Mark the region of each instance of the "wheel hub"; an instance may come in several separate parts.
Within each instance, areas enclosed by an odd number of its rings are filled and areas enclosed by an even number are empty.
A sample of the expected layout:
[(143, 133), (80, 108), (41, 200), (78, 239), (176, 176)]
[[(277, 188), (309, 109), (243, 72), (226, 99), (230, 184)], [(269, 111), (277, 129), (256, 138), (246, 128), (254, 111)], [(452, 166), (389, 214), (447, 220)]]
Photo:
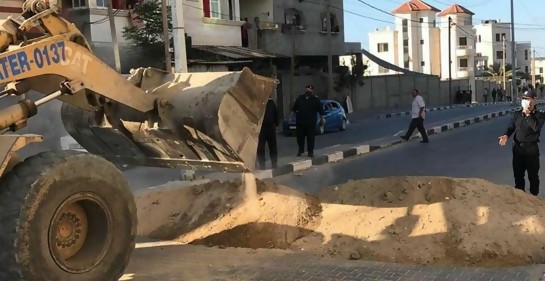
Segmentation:
[(72, 203), (61, 210), (61, 214), (56, 224), (55, 235), (55, 246), (59, 256), (63, 260), (68, 260), (81, 250), (85, 242), (88, 230), (87, 216), (84, 209), (77, 203)]

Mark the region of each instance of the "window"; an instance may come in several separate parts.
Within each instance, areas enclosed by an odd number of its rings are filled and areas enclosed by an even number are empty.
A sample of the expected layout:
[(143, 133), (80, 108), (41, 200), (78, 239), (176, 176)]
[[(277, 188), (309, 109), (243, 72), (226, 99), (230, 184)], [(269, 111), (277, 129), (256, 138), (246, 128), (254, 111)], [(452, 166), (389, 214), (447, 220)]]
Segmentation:
[(528, 60), (528, 51), (527, 48), (524, 52), (525, 60)]
[(108, 7), (107, 4), (108, 4), (107, 1), (109, 0), (96, 0), (96, 3), (97, 7)]
[(539, 69), (539, 73), (543, 73), (543, 67), (540, 67)]
[(468, 59), (460, 59), (459, 62), (459, 67), (462, 68), (467, 68), (468, 66)]
[(478, 42), (481, 43), (481, 35), (478, 35)]
[(302, 26), (303, 24), (301, 15), (299, 11), (295, 9), (290, 9), (292, 8), (285, 10), (285, 23), (288, 25), (298, 26)]
[(424, 44), (424, 40), (422, 38), (420, 41), (421, 46), (422, 45)]
[(528, 74), (529, 72), (529, 67), (527, 66), (525, 66), (525, 73)]
[(503, 51), (497, 51), (496, 54), (496, 59), (503, 59)]
[(385, 68), (381, 66), (379, 66), (378, 71), (381, 75), (382, 74), (388, 73), (388, 69)]
[(425, 61), (421, 61), (421, 66), (425, 66)]
[(459, 46), (467, 46), (467, 38), (465, 37), (459, 37), (458, 41), (459, 40), (458, 44), (459, 42)]
[(388, 43), (378, 43), (377, 45), (377, 49), (379, 53), (386, 52), (388, 52)]
[(73, 8), (85, 7), (87, 6), (86, 4), (86, 0), (72, 0), (72, 4)]
[(506, 33), (502, 33), (501, 38), (505, 38), (506, 40)]
[(424, 19), (423, 18), (419, 18), (419, 22), (422, 23), (424, 22)]
[(210, 0), (210, 17), (212, 18), (216, 18), (221, 19), (221, 13), (220, 0)]
[(404, 68), (407, 68), (408, 70), (409, 66), (409, 61), (407, 60), (405, 61), (404, 62)]
[(326, 103), (325, 105), (324, 103), (323, 109), (324, 107), (324, 111), (328, 112), (331, 111), (331, 105), (330, 103)]
[(332, 102), (331, 105), (333, 109), (337, 109), (340, 108), (338, 103), (334, 102)]
[(408, 47), (409, 43), (409, 40), (408, 39), (404, 39), (403, 42), (403, 47)]
[(408, 21), (407, 19), (403, 19), (402, 22), (402, 32), (408, 32)]
[[(331, 13), (330, 16), (331, 28), (331, 32), (339, 32), (339, 24), (335, 14)], [(327, 32), (327, 26), (328, 20), (325, 13), (324, 12), (321, 16), (322, 20), (322, 32)]]
[(496, 42), (500, 42), (501, 40), (501, 38), (499, 33), (494, 34), (496, 35)]

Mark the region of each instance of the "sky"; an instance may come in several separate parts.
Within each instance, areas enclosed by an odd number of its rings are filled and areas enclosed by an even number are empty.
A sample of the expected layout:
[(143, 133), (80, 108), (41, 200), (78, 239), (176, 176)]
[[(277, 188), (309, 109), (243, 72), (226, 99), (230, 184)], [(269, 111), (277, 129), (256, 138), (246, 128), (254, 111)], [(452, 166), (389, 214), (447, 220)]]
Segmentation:
[[(391, 29), (395, 29), (394, 23), (396, 17), (389, 15), (395, 8), (408, 1), (398, 0), (344, 0), (345, 41), (350, 42), (361, 42), (364, 49), (368, 49), (368, 33), (373, 31), (377, 28), (382, 29), (389, 25)], [(544, 0), (514, 0), (515, 24), (515, 41), (531, 41), (538, 57), (545, 57), (545, 15), (542, 8)], [(499, 19), (503, 22), (510, 22), (510, 0), (459, 0), (455, 2), (451, 2), (448, 0), (422, 0), (430, 5), (442, 10), (455, 3), (463, 6), (475, 13), (473, 20), (476, 24), (485, 19)], [(365, 4), (366, 3), (376, 8), (374, 9)], [(386, 13), (380, 11), (376, 9), (384, 10)]]

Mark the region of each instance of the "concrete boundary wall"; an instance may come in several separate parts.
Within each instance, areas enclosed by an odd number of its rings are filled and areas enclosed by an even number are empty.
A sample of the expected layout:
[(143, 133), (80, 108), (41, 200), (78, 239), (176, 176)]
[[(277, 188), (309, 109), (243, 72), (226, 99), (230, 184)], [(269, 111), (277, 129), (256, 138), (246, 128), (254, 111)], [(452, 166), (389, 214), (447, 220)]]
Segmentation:
[[(444, 80), (440, 80), (438, 76), (422, 75), (401, 75), (367, 76), (363, 78), (363, 85), (356, 84), (350, 89), (344, 89), (339, 92), (335, 92), (332, 98), (341, 100), (344, 96), (351, 96), (354, 109), (355, 111), (363, 110), (388, 108), (392, 109), (401, 108), (406, 109), (413, 99), (410, 94), (413, 88), (418, 88), (427, 103), (427, 107), (445, 106), (450, 105), (449, 96), (449, 82)], [(302, 94), (306, 85), (311, 84), (315, 87), (315, 93), (320, 97), (324, 99), (327, 85), (324, 73), (317, 72), (313, 74), (296, 75), (294, 78), (294, 87), (295, 93), (290, 96), (291, 80), (289, 73), (279, 73), (283, 82), (280, 86), (284, 94), (282, 107), (287, 109), (292, 105), (298, 95)], [(476, 102), (484, 102), (484, 88), (488, 88), (489, 92), (488, 101), (491, 101), (490, 89), (499, 87), (496, 83), (491, 81), (475, 80), (475, 88)], [(457, 89), (469, 90), (470, 88), (468, 79), (451, 80), (452, 89), (451, 94), (452, 103), (454, 103)], [(284, 113), (290, 112), (285, 110)]]

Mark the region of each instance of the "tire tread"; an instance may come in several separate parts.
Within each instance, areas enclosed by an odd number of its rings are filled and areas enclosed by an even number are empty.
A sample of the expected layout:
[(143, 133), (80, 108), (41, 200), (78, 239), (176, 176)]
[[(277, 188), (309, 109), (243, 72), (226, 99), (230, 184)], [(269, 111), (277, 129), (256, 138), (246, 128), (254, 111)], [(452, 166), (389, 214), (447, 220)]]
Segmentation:
[[(17, 239), (17, 229), (20, 224), (25, 222), (20, 222), (20, 214), (27, 204), (26, 199), (41, 190), (32, 188), (34, 183), (42, 176), (44, 171), (51, 167), (61, 164), (74, 157), (92, 157), (111, 165), (115, 169), (111, 163), (101, 157), (83, 152), (68, 150), (67, 151), (43, 152), (29, 157), (14, 167), (0, 179), (0, 234), (0, 275), (0, 280), (13, 281), (23, 280), (23, 274), (17, 260), (18, 252), (15, 244)], [(128, 200), (133, 203), (129, 205), (130, 211), (136, 214), (136, 207), (133, 200)], [(132, 198), (132, 193), (127, 189), (123, 194), (128, 198)], [(123, 273), (124, 267), (119, 273), (119, 278)], [(124, 257), (128, 262), (130, 255)]]

